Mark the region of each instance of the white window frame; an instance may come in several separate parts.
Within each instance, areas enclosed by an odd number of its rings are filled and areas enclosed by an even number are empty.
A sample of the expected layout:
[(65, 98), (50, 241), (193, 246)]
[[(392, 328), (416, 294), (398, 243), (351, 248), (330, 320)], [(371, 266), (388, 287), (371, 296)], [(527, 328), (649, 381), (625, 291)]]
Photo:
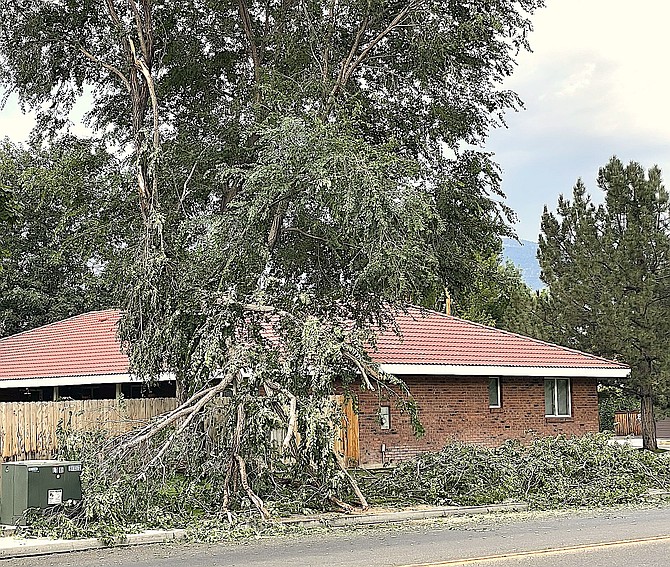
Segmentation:
[[(543, 385), (545, 386), (544, 390), (545, 394), (545, 417), (572, 417), (571, 396), (571, 378), (545, 378)], [(558, 393), (557, 381), (563, 381), (567, 383), (567, 413), (565, 414), (558, 413), (550, 414), (546, 413), (546, 382), (553, 382), (552, 392), (553, 396), (553, 407), (559, 412)]]
[(391, 426), (391, 411), (390, 406), (386, 405), (379, 406), (379, 412), (380, 428), (383, 430), (390, 430)]
[[(489, 399), (489, 409), (498, 409), (502, 407), (501, 390), (501, 381), (500, 377), (496, 376), (490, 376), (487, 383), (487, 395)], [(490, 402), (490, 384), (492, 380), (496, 380), (497, 392), (497, 405), (492, 405)]]

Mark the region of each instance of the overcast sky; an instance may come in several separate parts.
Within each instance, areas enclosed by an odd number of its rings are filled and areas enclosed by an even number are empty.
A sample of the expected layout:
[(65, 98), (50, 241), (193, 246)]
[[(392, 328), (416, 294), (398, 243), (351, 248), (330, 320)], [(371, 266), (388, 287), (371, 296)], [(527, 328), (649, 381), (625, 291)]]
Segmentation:
[[(555, 209), (559, 193), (569, 193), (578, 177), (582, 177), (596, 198), (598, 192), (594, 181), (599, 167), (615, 154), (625, 162), (633, 160), (641, 162), (647, 168), (656, 163), (670, 173), (670, 123), (668, 77), (669, 71), (670, 37), (667, 28), (670, 17), (670, 0), (547, 0), (547, 7), (539, 11), (534, 18), (535, 30), (530, 38), (534, 53), (521, 54), (516, 73), (506, 86), (518, 92), (527, 109), (507, 116), (508, 128), (494, 132), (487, 146), (488, 150), (494, 151), (503, 171), (503, 188), (508, 197), (507, 203), (517, 212), (519, 219), (516, 229), (520, 238), (536, 241), (543, 204)], [(0, 137), (7, 135), (16, 140), (25, 140), (34, 122), (21, 114), (11, 99), (0, 115)]]
[(669, 0), (547, 0), (547, 6), (533, 17), (535, 30), (530, 38), (534, 53), (521, 55), (516, 73), (507, 86), (517, 92), (525, 102), (526, 110), (508, 117), (508, 129), (494, 132), (488, 144), (503, 169), (503, 188), (508, 197), (507, 203), (517, 212), (520, 220), (516, 228), (520, 238), (537, 241), (543, 204), (555, 210), (559, 193), (570, 194), (578, 176), (583, 179), (595, 199), (602, 200), (594, 181), (598, 170), (614, 154), (624, 162), (639, 161), (646, 169), (657, 163), (670, 176), (670, 96), (668, 75), (670, 68)]

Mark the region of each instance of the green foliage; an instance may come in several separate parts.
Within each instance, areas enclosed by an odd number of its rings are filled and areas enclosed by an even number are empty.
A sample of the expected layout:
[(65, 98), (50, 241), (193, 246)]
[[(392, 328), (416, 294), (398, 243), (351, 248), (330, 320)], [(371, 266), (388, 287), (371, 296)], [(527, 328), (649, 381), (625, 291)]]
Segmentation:
[(497, 456), (496, 451), (475, 445), (456, 442), (447, 445), (439, 452), (425, 454), (408, 461), (400, 463), (389, 472), (370, 477), (363, 475), (361, 481), (363, 488), (369, 496), (371, 502), (378, 504), (396, 503), (401, 504), (416, 502), (438, 505), (479, 505), (502, 501), (508, 498), (512, 491), (510, 482), (513, 477), (513, 462), (505, 462)]
[(455, 308), (455, 314), (469, 320), (493, 326), (503, 326), (514, 312), (518, 312), (525, 299), (534, 293), (524, 283), (518, 270), (510, 261), (504, 263), (499, 249), (497, 252), (487, 257), (476, 257), (476, 267), (467, 286), (463, 290)]
[(525, 284), (518, 269), (509, 261), (504, 262), (498, 245), (498, 251), (486, 257), (476, 256), (472, 259), (472, 267), (469, 281), (461, 287), (454, 302), (453, 314), (472, 321), (543, 340), (552, 341), (551, 327), (547, 322), (545, 305), (548, 297), (546, 290), (535, 292)]
[(13, 201), (13, 193), (10, 187), (4, 185), (0, 185), (0, 225), (8, 223), (12, 220), (14, 214), (13, 210), (15, 205)]
[(529, 287), (517, 288), (514, 296), (514, 300), (506, 311), (499, 326), (507, 330), (548, 342), (561, 343), (557, 339), (553, 327), (554, 321), (552, 312), (549, 306), (550, 295), (547, 288), (535, 293)]
[(511, 441), (496, 449), (460, 443), (449, 444), (440, 452), (426, 454), (400, 464), (393, 470), (361, 476), (361, 485), (374, 503), (423, 503), (437, 505), (466, 505), (498, 503), (507, 500), (527, 502), (533, 509), (554, 509), (566, 507), (588, 507), (626, 504), (647, 501), (649, 489), (669, 490), (670, 486), (670, 460), (667, 455), (637, 450), (629, 446), (609, 442), (609, 435), (593, 434), (578, 438), (539, 438), (526, 446)]
[(6, 141), (0, 145), (0, 186), (10, 186), (14, 202), (12, 222), (0, 222), (3, 253), (0, 260), (0, 336), (12, 334), (89, 310), (116, 306), (113, 291), (115, 274), (131, 235), (132, 225), (126, 221), (129, 199), (123, 192), (117, 162), (99, 144), (68, 138), (48, 149), (23, 149)]
[(608, 506), (646, 501), (650, 488), (667, 490), (670, 485), (670, 461), (667, 456), (639, 450), (626, 445), (608, 442), (609, 436), (600, 434), (570, 439), (563, 437), (537, 439), (526, 449), (509, 445), (503, 447), (502, 454), (509, 450), (516, 465), (517, 475), (514, 497), (526, 501), (534, 508), (542, 509), (581, 506)]
[[(231, 448), (227, 445), (228, 439), (220, 434), (229, 424), (212, 422), (226, 418), (234, 426), (234, 417), (220, 411), (217, 416), (202, 416), (170, 449), (155, 466), (147, 466), (146, 458), (155, 455), (154, 447), (167, 440), (168, 433), (130, 453), (118, 454), (113, 440), (100, 431), (81, 432), (59, 429), (59, 458), (82, 461), (82, 502), (77, 506), (54, 510), (48, 515), (30, 514), (28, 532), (34, 536), (80, 537), (97, 537), (113, 543), (127, 533), (148, 529), (190, 528), (194, 530), (192, 537), (204, 538), (204, 526), (211, 526), (221, 536), (236, 538), (261, 528), (256, 507), (243, 491), (231, 491), (232, 500), (227, 509), (223, 509)], [(252, 490), (263, 495), (274, 517), (327, 510), (332, 507), (326, 496), (330, 494), (346, 494), (344, 473), (340, 471), (331, 453), (321, 456), (319, 440), (323, 434), (314, 429), (320, 427), (330, 427), (329, 410), (315, 399), (314, 415), (309, 415), (311, 429), (304, 432), (302, 442), (307, 448), (296, 458), (280, 454), (276, 445), (266, 444), (268, 419), (275, 419), (266, 407), (256, 406), (247, 423), (249, 435), (246, 441), (247, 473)], [(262, 443), (267, 453), (261, 454), (257, 449)]]
[[(246, 205), (260, 204), (271, 221), (278, 195), (285, 195), (289, 176), (299, 184), (287, 194), (318, 197), (329, 176), (303, 176), (295, 164), (310, 166), (314, 153), (307, 143), (332, 125), (349, 128), (348, 141), (363, 150), (356, 154), (331, 146), (334, 161), (347, 159), (351, 166), (387, 153), (383, 160), (410, 163), (415, 192), (424, 194), (424, 212), (443, 221), (416, 240), (416, 217), (411, 220), (409, 236), (379, 231), (378, 249), (397, 250), (402, 267), (416, 260), (421, 248), (433, 258), (426, 269), (420, 261), (413, 266), (432, 273), (420, 289), (404, 289), (406, 299), (434, 304), (446, 286), (456, 298), (468, 283), (476, 254), (487, 255), (497, 247), (499, 234), (508, 234), (512, 213), (501, 203), (499, 171), (489, 154), (478, 150), (492, 125), (501, 124), (503, 112), (521, 105), (515, 93), (500, 88), (503, 80), (513, 72), (517, 52), (528, 47), (529, 15), (544, 3), (540, 0), (477, 0), (465, 6), (446, 0), (429, 4), (385, 1), (369, 4), (348, 0), (327, 11), (321, 4), (249, 1), (231, 5), (199, 2), (153, 3), (137, 0), (116, 6), (99, 0), (63, 4), (33, 0), (24, 3), (0, 2), (6, 33), (0, 39), (0, 83), (12, 88), (24, 103), (39, 113), (39, 134), (54, 132), (67, 120), (67, 113), (86, 85), (93, 92), (92, 125), (121, 148), (146, 134), (148, 105), (133, 109), (122, 78), (130, 79), (136, 71), (124, 49), (130, 40), (140, 46), (132, 7), (148, 14), (156, 58), (146, 62), (155, 82), (162, 125), (162, 153), (159, 158), (160, 213), (156, 217), (169, 258), (180, 255), (180, 238), (205, 229), (204, 221), (233, 225), (236, 237), (226, 248), (234, 261), (268, 240), (268, 221), (253, 229), (245, 228)], [(404, 201), (389, 210), (379, 200), (368, 201), (368, 189), (351, 184), (348, 196), (368, 213), (334, 216), (328, 234), (336, 230), (335, 219), (351, 232), (399, 211)], [(287, 225), (278, 245), (289, 251), (324, 235), (310, 232), (303, 215), (292, 218), (293, 198), (288, 198), (289, 213), (280, 216)], [(379, 289), (390, 274), (397, 273), (394, 257), (391, 265), (359, 263), (365, 278), (380, 277)], [(277, 149), (276, 143), (290, 141), (285, 124), (298, 125), (296, 143)], [(267, 187), (264, 173), (279, 172), (284, 190), (273, 180)], [(303, 214), (319, 219), (320, 208), (303, 208)], [(241, 177), (222, 176), (218, 173), (240, 171)], [(278, 167), (286, 156), (292, 167)], [(343, 183), (336, 183), (331, 193), (336, 195)], [(250, 265), (243, 261), (238, 271), (244, 272)], [(255, 200), (246, 199), (253, 188)]]
[[(558, 509), (568, 507), (595, 507), (642, 503), (650, 500), (650, 490), (670, 490), (670, 459), (666, 453), (655, 453), (612, 442), (607, 434), (592, 434), (577, 438), (539, 438), (526, 445), (511, 441), (495, 449), (457, 442), (449, 444), (439, 452), (425, 454), (389, 469), (356, 472), (359, 483), (373, 504), (400, 508), (418, 503), (436, 505), (486, 505), (510, 500), (526, 502), (534, 509)], [(84, 498), (79, 508), (57, 510), (49, 515), (31, 514), (27, 534), (65, 537), (98, 537), (111, 544), (122, 540), (126, 533), (151, 528), (187, 527), (191, 538), (203, 541), (217, 541), (281, 532), (283, 528), (274, 522), (260, 522), (251, 502), (241, 497), (228, 513), (220, 509), (225, 461), (213, 454), (202, 461), (203, 452), (184, 453), (195, 448), (195, 442), (180, 445), (171, 458), (181, 460), (183, 472), (166, 476), (157, 470), (141, 476), (126, 473), (109, 482), (109, 466), (96, 434), (75, 434), (68, 447), (79, 447), (79, 451), (64, 456), (81, 458), (85, 464), (82, 478)], [(354, 498), (341, 474), (323, 475), (323, 485), (305, 482), (305, 469), (275, 455), (272, 467), (250, 466), (250, 477), (256, 490), (266, 495), (266, 504), (276, 517), (290, 514), (311, 514), (330, 509), (323, 495), (330, 492), (344, 498)]]
[[(15, 209), (14, 195), (10, 187), (5, 186), (0, 183), (0, 234), (5, 234), (9, 229), (14, 219)], [(1, 261), (8, 252), (5, 243), (0, 243), (0, 271), (2, 271), (2, 265)]]
[(595, 206), (580, 179), (574, 189), (572, 201), (560, 196), (556, 214), (544, 212), (539, 247), (539, 257), (544, 280), (549, 286), (547, 308), (556, 342), (627, 363), (633, 371), (624, 386), (636, 391), (642, 400), (642, 421), (645, 447), (655, 447), (652, 400), (667, 392), (669, 359), (667, 346), (670, 336), (670, 320), (666, 317), (670, 292), (670, 265), (667, 261), (670, 250), (670, 206), (659, 168), (655, 167), (646, 172), (637, 162), (625, 166), (615, 157), (599, 171), (598, 186), (604, 193), (604, 203)]

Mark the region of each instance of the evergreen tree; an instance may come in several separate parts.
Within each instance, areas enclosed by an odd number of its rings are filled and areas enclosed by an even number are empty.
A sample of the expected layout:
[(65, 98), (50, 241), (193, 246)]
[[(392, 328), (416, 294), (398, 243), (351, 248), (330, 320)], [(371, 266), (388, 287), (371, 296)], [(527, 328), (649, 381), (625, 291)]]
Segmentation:
[(656, 449), (653, 403), (667, 388), (669, 354), (667, 346), (670, 339), (670, 320), (667, 316), (670, 297), (670, 207), (659, 169), (655, 166), (647, 172), (635, 161), (626, 166), (615, 157), (599, 172), (597, 184), (604, 193), (604, 203), (595, 205), (581, 180), (575, 185), (572, 201), (560, 196), (556, 214), (545, 211), (542, 219), (539, 254), (543, 280), (549, 285), (548, 306), (551, 312), (555, 337), (563, 344), (627, 363), (633, 372), (623, 386), (634, 391), (640, 398), (644, 448)]

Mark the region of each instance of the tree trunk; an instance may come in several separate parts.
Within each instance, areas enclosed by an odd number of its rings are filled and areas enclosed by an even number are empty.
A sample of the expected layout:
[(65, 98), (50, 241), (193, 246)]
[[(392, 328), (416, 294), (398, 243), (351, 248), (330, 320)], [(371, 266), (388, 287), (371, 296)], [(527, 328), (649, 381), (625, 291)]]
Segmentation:
[(640, 402), (641, 400), (640, 413), (642, 434), (643, 448), (647, 450), (657, 450), (656, 427), (654, 416), (653, 407), (652, 388), (648, 385), (643, 385), (640, 391)]

